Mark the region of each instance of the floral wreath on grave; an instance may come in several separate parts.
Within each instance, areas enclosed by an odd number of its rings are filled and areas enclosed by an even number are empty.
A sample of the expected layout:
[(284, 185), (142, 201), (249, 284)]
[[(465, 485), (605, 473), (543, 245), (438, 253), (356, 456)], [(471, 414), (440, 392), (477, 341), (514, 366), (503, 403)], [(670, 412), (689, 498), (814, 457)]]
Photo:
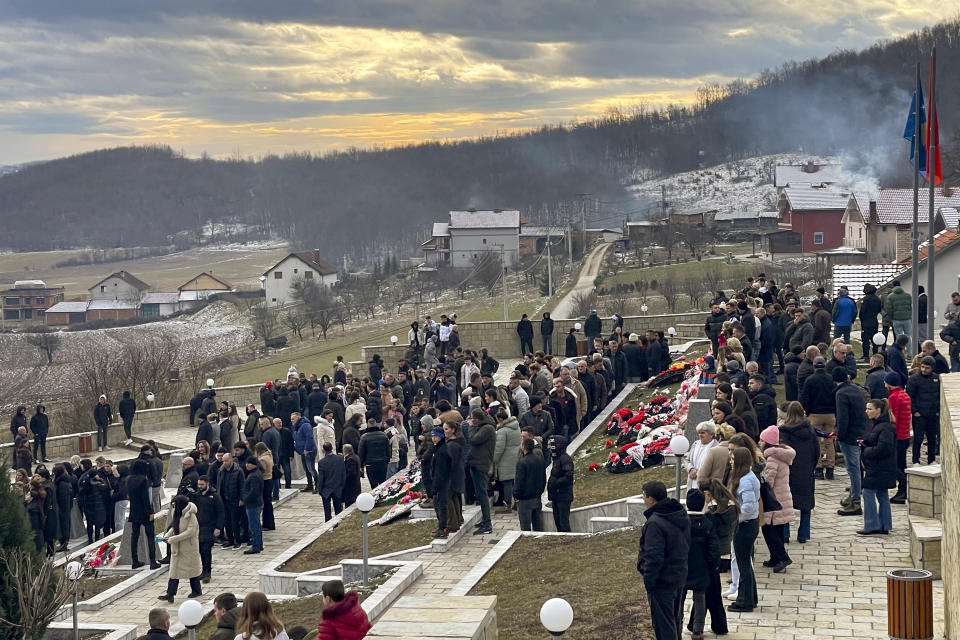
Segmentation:
[[(422, 470), (420, 461), (415, 459), (410, 461), (408, 465), (401, 474), (396, 475), (389, 483), (383, 485), (371, 492), (379, 505), (400, 503), (411, 491), (418, 492), (422, 487)], [(420, 501), (418, 497), (416, 501), (409, 499), (405, 504), (410, 504), (411, 508)]]
[(118, 560), (118, 549), (117, 545), (109, 543), (104, 543), (96, 549), (86, 553), (83, 557), (83, 563), (85, 567), (96, 570), (101, 568), (115, 566)]

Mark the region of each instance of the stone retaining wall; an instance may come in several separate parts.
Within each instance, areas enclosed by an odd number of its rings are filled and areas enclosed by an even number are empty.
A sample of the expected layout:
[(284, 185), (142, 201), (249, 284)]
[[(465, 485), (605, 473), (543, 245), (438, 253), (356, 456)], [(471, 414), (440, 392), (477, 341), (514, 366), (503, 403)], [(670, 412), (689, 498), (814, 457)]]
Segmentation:
[(941, 467), (943, 486), (943, 507), (941, 553), (941, 569), (944, 588), (944, 636), (948, 638), (960, 638), (960, 494), (957, 490), (960, 485), (960, 374), (945, 374), (940, 376), (941, 384)]

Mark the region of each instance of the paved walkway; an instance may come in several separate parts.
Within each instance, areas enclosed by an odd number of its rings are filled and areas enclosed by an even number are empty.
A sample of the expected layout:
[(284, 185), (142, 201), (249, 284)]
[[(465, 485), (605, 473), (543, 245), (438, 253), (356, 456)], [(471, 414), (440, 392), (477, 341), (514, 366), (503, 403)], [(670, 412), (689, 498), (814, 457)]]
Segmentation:
[(588, 293), (594, 289), (594, 281), (599, 273), (605, 254), (612, 244), (606, 243), (601, 243), (591, 251), (585, 260), (576, 283), (571, 289), (557, 304), (551, 313), (552, 317), (562, 319), (573, 317), (572, 303), (574, 295)]

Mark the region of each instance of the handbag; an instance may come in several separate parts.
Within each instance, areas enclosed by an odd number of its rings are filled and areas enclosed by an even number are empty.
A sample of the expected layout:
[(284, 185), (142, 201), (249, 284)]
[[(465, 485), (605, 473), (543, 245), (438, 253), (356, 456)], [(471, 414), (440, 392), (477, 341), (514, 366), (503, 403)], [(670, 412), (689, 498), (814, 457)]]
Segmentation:
[(773, 490), (763, 477), (759, 478), (760, 484), (760, 495), (764, 512), (769, 512), (782, 510), (782, 506), (777, 499)]

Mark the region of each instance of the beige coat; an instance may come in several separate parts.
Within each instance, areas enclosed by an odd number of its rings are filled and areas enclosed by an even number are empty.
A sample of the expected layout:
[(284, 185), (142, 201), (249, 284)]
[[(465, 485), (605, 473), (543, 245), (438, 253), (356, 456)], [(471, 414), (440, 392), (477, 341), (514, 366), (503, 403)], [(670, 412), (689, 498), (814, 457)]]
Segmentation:
[(259, 462), (262, 469), (264, 480), (272, 480), (272, 476), (274, 464), (272, 453), (269, 451), (257, 456)]
[(763, 478), (772, 489), (777, 500), (781, 504), (781, 509), (777, 511), (763, 512), (763, 524), (770, 525), (790, 524), (794, 518), (794, 511), (790, 486), (790, 467), (796, 455), (795, 450), (788, 446), (779, 446), (777, 447), (767, 447), (763, 452), (766, 462), (763, 471)]
[(184, 509), (181, 517), (179, 534), (175, 534), (171, 526), (164, 535), (169, 545), (170, 562), (168, 578), (181, 580), (197, 577), (203, 572), (199, 550), (199, 524), (196, 516), (197, 508), (193, 503), (189, 503)]
[(729, 466), (729, 451), (726, 443), (719, 443), (707, 451), (698, 469), (696, 482), (698, 487), (705, 488), (709, 487), (711, 480), (719, 480), (722, 484), (724, 475)]

